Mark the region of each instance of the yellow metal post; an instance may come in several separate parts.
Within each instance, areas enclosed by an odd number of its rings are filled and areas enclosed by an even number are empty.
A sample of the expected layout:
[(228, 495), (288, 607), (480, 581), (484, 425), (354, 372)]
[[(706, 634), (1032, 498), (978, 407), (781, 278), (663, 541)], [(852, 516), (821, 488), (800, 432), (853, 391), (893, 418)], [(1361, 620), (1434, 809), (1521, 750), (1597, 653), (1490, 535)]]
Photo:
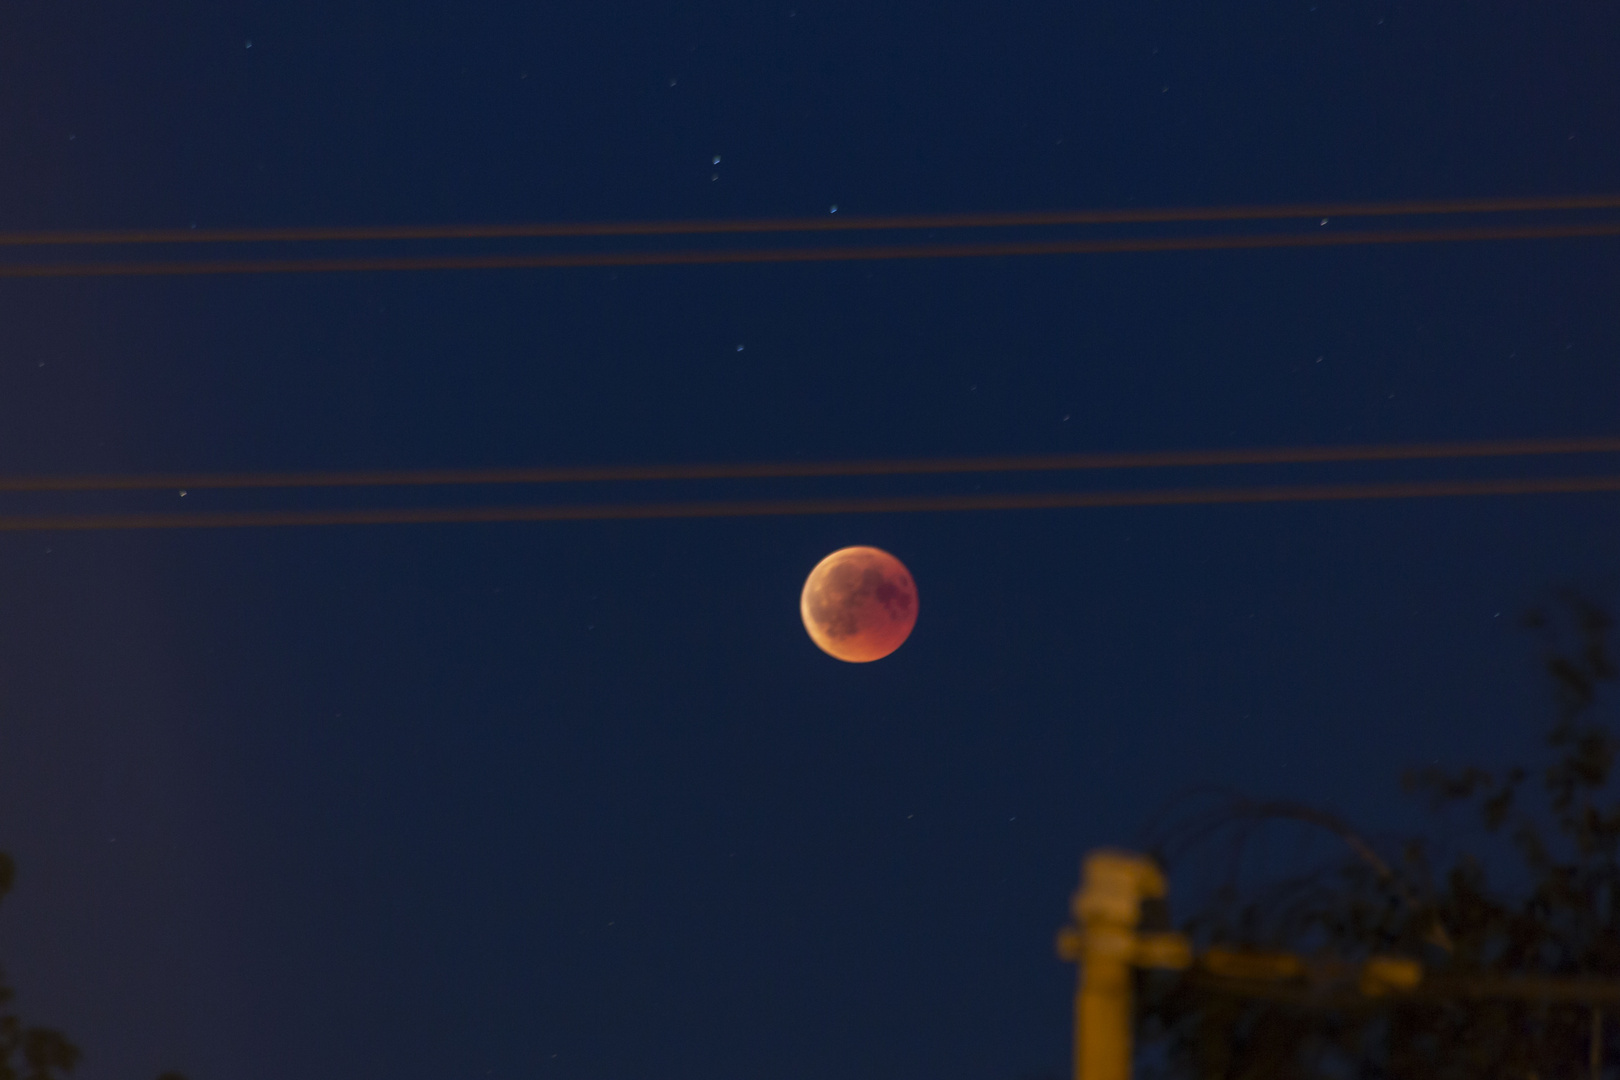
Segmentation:
[(1150, 859), (1114, 851), (1096, 851), (1086, 858), (1081, 889), (1074, 895), (1071, 907), (1076, 925), (1064, 929), (1057, 941), (1060, 955), (1081, 965), (1075, 1002), (1074, 1080), (1131, 1080), (1133, 1013), (1132, 966), (1180, 968), (1190, 964), (1190, 948), (1185, 938), (1175, 934), (1137, 935), (1142, 900), (1166, 895), (1166, 880)]

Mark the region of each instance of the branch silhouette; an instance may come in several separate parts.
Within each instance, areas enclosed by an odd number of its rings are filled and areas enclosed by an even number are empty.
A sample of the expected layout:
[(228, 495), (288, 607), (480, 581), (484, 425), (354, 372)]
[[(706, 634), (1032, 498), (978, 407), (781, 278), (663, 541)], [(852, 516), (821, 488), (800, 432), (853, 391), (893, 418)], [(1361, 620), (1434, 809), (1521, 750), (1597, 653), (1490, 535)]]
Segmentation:
[(1264, 950), (1283, 949), (1319, 958), (1301, 984), (1266, 998), (1248, 996), (1193, 972), (1142, 973), (1139, 1024), (1145, 1059), (1169, 1075), (1212, 1080), (1364, 1078), (1368, 1080), (1600, 1077), (1620, 1063), (1619, 1040), (1603, 1038), (1620, 1019), (1594, 1002), (1561, 999), (1550, 991), (1509, 997), (1449, 997), (1440, 992), (1374, 999), (1329, 983), (1341, 963), (1389, 953), (1420, 960), (1433, 987), (1550, 987), (1558, 979), (1620, 986), (1620, 794), (1615, 767), (1620, 741), (1604, 717), (1617, 672), (1609, 645), (1614, 621), (1600, 603), (1566, 589), (1526, 615), (1524, 625), (1540, 638), (1541, 666), (1552, 687), (1553, 709), (1537, 752), (1510, 768), (1424, 768), (1405, 774), (1405, 786), (1434, 812), (1462, 811), (1481, 825), (1479, 849), (1451, 854), (1429, 836), (1375, 843), (1338, 816), (1301, 803), (1228, 797), (1218, 809), (1185, 817), (1157, 850), (1166, 864), (1225, 836), (1234, 863), (1259, 828), (1285, 821), (1325, 830), (1343, 841), (1342, 853), (1324, 865), (1244, 893), (1233, 879), (1183, 927), (1195, 941)]

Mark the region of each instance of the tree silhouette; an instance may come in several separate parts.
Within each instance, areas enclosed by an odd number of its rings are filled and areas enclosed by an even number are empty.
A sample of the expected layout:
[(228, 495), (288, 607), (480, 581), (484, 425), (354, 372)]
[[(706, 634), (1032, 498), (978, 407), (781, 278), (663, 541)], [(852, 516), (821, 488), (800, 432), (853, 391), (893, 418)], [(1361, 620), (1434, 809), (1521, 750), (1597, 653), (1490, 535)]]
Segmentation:
[[(62, 1080), (81, 1059), (81, 1050), (61, 1032), (55, 1029), (24, 1024), (13, 1008), (14, 992), (0, 975), (0, 1080)], [(0, 901), (9, 894), (15, 883), (16, 867), (14, 859), (8, 853), (0, 852)], [(159, 1076), (156, 1080), (186, 1080), (181, 1073), (170, 1071)]]
[[(1162, 838), (1154, 854), (1167, 864), (1220, 836), (1240, 847), (1278, 821), (1301, 823), (1339, 836), (1344, 854), (1329, 864), (1248, 894), (1229, 886), (1183, 927), (1198, 944), (1300, 953), (1312, 959), (1288, 978), (1247, 985), (1199, 966), (1177, 975), (1142, 973), (1138, 1035), (1145, 1062), (1168, 1074), (1217, 1080), (1386, 1078), (1551, 1080), (1579, 1075), (1597, 1077), (1620, 1060), (1611, 1035), (1620, 1028), (1620, 801), (1612, 783), (1620, 742), (1603, 721), (1605, 695), (1617, 678), (1608, 643), (1613, 621), (1598, 605), (1575, 594), (1562, 594), (1524, 620), (1543, 639), (1543, 665), (1553, 684), (1556, 708), (1536, 760), (1508, 769), (1421, 769), (1405, 776), (1406, 786), (1435, 812), (1464, 808), (1482, 825), (1483, 850), (1453, 854), (1432, 838), (1375, 844), (1334, 816), (1296, 804), (1227, 800), (1212, 813), (1186, 818)], [(1426, 973), (1418, 992), (1377, 996), (1361, 992), (1356, 961), (1392, 954), (1422, 961)], [(1569, 990), (1571, 978), (1588, 980), (1580, 994)]]
[[(49, 1028), (25, 1025), (13, 1010), (14, 993), (0, 975), (0, 1080), (54, 1080), (71, 1070), (80, 1058), (80, 1050), (60, 1032)], [(9, 854), (0, 851), (0, 900), (9, 894), (14, 884), (16, 872), (15, 862)]]

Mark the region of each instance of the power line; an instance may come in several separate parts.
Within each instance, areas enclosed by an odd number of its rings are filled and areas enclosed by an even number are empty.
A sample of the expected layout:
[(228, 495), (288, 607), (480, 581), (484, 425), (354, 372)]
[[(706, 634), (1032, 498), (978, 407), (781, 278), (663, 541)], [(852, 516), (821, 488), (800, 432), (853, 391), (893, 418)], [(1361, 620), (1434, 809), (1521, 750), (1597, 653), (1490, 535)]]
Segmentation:
[[(1307, 980), (1284, 982), (1279, 980), (1230, 978), (1196, 970), (1193, 977), (1199, 985), (1236, 996), (1298, 1004), (1320, 1010), (1368, 1008), (1410, 1001), (1507, 1000), (1587, 1005), (1620, 1003), (1620, 980), (1587, 977), (1477, 974), (1461, 975), (1424, 971), (1418, 986), (1387, 989), (1371, 996), (1354, 985), (1353, 977), (1365, 969), (1365, 965), (1342, 964), (1335, 967), (1317, 962), (1316, 967), (1340, 978), (1341, 986), (1323, 985)], [(1255, 959), (1282, 958), (1288, 954), (1263, 954)], [(1301, 965), (1302, 974), (1310, 967)]]
[(841, 231), (877, 231), (1271, 220), (1347, 217), (1479, 214), (1620, 209), (1620, 194), (1545, 198), (1493, 198), (1372, 203), (1341, 203), (1005, 213), (875, 216), (639, 222), (536, 223), (509, 225), (459, 225), (70, 231), (0, 234), (0, 245), (153, 244), (237, 243), (447, 239), (482, 239), (741, 234)]
[(1620, 221), (1575, 224), (1499, 226), (1253, 235), (1216, 235), (942, 244), (746, 249), (280, 259), (117, 261), (0, 265), (0, 278), (150, 277), (391, 272), (420, 271), (609, 268), (986, 258), (1096, 254), (1151, 253), (1598, 238), (1620, 235)]
[(593, 237), (616, 237), (1039, 227), (1074, 225), (1215, 222), (1365, 217), (1437, 216), (1463, 214), (1539, 213), (1620, 209), (1620, 193), (1579, 196), (1413, 200), (1383, 203), (1369, 202), (963, 214), (872, 216), (840, 215), (793, 218), (638, 222), (532, 223), (527, 224), (178, 229), (64, 230), (0, 234), (0, 246), (46, 246), (155, 244), (272, 243)]
[(1620, 453), (1620, 436), (1462, 442), (1233, 449), (806, 462), (760, 462), (534, 468), (324, 471), (237, 473), (106, 474), (75, 476), (0, 476), (0, 492), (47, 492), (388, 487), (451, 487), (609, 482), (857, 477), (1116, 470), (1163, 468), (1446, 460)]
[(1547, 494), (1620, 493), (1620, 475), (1607, 476), (1212, 488), (1186, 488), (1099, 492), (1000, 494), (740, 501), (706, 501), (538, 506), (114, 513), (109, 514), (0, 516), (0, 532), (255, 528), (406, 524), (459, 524), (720, 518), (853, 514), (1318, 502)]

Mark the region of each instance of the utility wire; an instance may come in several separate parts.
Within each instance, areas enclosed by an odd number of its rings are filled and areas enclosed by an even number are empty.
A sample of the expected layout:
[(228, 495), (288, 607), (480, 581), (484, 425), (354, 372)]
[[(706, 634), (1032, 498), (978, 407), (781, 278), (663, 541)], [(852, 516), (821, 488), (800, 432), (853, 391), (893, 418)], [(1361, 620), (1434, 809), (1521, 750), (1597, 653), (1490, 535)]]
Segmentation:
[(963, 495), (740, 501), (706, 501), (535, 506), (183, 512), (0, 516), (0, 532), (250, 528), (404, 524), (452, 524), (719, 518), (812, 515), (1314, 502), (1546, 494), (1620, 493), (1620, 475), (1607, 476), (1275, 486), (1236, 488), (1187, 488), (1099, 492)]
[(547, 269), (764, 264), (985, 258), (1101, 254), (1185, 252), (1598, 238), (1620, 235), (1620, 222), (1350, 231), (1171, 237), (1144, 237), (1074, 240), (754, 249), (702, 249), (698, 250), (278, 259), (216, 259), (55, 263), (15, 263), (0, 265), (0, 279), (187, 276), (398, 272), (409, 271)]
[(387, 487), (446, 487), (611, 482), (975, 474), (1365, 462), (1620, 454), (1620, 436), (1461, 442), (1232, 449), (807, 462), (765, 462), (487, 469), (378, 470), (234, 473), (107, 474), (72, 476), (0, 476), (0, 492), (40, 492)]
[(183, 229), (70, 230), (0, 233), (0, 246), (40, 246), (158, 244), (265, 243), (660, 236), (1039, 227), (1074, 225), (1175, 223), (1558, 212), (1620, 209), (1620, 193), (1536, 198), (1486, 198), (1369, 202), (963, 214), (876, 216), (838, 215), (798, 218), (639, 222), (533, 223), (523, 224)]

